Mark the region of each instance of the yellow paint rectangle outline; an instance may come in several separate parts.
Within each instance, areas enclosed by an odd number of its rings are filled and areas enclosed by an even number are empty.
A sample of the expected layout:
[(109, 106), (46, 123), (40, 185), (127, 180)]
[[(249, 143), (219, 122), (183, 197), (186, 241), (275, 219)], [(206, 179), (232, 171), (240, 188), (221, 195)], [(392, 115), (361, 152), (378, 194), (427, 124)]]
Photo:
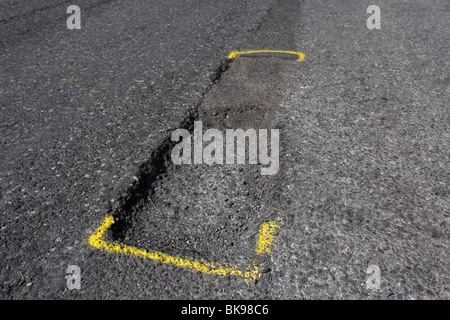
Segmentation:
[[(149, 251), (131, 246), (111, 241), (105, 240), (105, 233), (111, 227), (114, 222), (114, 217), (111, 215), (104, 218), (101, 224), (88, 239), (88, 244), (94, 248), (109, 252), (135, 256), (148, 259), (159, 261), (163, 263), (170, 264), (209, 274), (225, 276), (238, 276), (249, 282), (254, 281), (259, 277), (259, 270), (262, 264), (250, 263), (246, 269), (244, 269), (222, 263), (214, 263), (176, 256), (169, 255), (158, 251)], [(276, 231), (280, 227), (275, 221), (269, 221), (262, 224), (259, 231), (255, 249), (257, 254), (271, 254), (271, 245), (274, 239)], [(227, 58), (232, 59), (236, 58), (238, 54), (266, 53), (284, 53), (298, 55), (297, 61), (302, 61), (306, 56), (302, 53), (293, 51), (271, 50), (251, 50), (249, 51), (232, 51)]]

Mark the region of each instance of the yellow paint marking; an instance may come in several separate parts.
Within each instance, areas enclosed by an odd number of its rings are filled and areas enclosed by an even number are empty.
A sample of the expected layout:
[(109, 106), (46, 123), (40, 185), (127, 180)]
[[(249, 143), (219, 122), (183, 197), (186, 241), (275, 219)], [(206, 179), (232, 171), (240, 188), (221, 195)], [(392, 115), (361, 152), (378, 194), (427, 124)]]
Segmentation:
[(305, 55), (303, 53), (299, 52), (292, 51), (272, 50), (251, 50), (249, 51), (234, 51), (229, 54), (228, 59), (233, 59), (237, 57), (237, 55), (243, 54), (262, 53), (280, 53), (293, 54), (298, 56), (298, 57), (297, 61), (301, 61), (305, 59)]
[(159, 261), (163, 263), (171, 264), (182, 267), (187, 268), (209, 274), (227, 276), (229, 275), (242, 277), (246, 281), (250, 282), (256, 280), (259, 275), (259, 267), (256, 263), (251, 264), (244, 270), (234, 266), (189, 259), (170, 255), (155, 251), (149, 251), (126, 245), (105, 240), (104, 236), (106, 232), (114, 222), (113, 216), (107, 216), (100, 225), (89, 238), (88, 242), (92, 247), (109, 252), (131, 255), (135, 256)]
[[(104, 238), (106, 232), (114, 222), (113, 216), (107, 216), (100, 225), (88, 239), (89, 245), (97, 249), (109, 252), (130, 255), (153, 260), (159, 261), (163, 263), (174, 265), (209, 274), (225, 276), (238, 276), (249, 282), (255, 281), (259, 276), (259, 270), (262, 265), (254, 262), (249, 264), (245, 269), (234, 266), (191, 259), (178, 256), (173, 256), (157, 251), (149, 251), (131, 246), (110, 241)], [(281, 227), (274, 221), (269, 221), (262, 224), (259, 231), (255, 251), (259, 254), (271, 254), (271, 245), (274, 241), (276, 230)], [(301, 61), (306, 57), (303, 53), (291, 51), (269, 50), (252, 50), (250, 51), (232, 51), (227, 58), (232, 59), (236, 58), (238, 54), (266, 53), (284, 53), (298, 55), (297, 61)], [(90, 92), (96, 92), (95, 88)]]
[(261, 226), (259, 231), (258, 240), (257, 238), (256, 252), (259, 254), (266, 254), (264, 253), (270, 254), (271, 252), (271, 245), (274, 239), (276, 231), (281, 227), (274, 221), (270, 221), (268, 222), (264, 222)]

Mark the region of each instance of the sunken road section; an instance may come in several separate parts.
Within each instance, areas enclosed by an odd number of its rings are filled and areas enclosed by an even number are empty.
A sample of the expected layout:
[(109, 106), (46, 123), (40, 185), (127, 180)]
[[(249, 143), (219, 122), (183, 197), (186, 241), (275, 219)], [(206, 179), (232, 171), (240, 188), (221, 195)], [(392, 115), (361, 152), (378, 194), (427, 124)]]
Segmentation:
[[(121, 201), (123, 205), (109, 214), (89, 239), (89, 244), (99, 249), (122, 254), (129, 254), (211, 274), (237, 276), (248, 281), (254, 281), (263, 273), (270, 271), (270, 254), (276, 246), (276, 235), (282, 230), (283, 220), (277, 210), (280, 204), (277, 191), (284, 173), (264, 176), (260, 174), (261, 168), (260, 164), (242, 164), (209, 165), (205, 164), (189, 165), (175, 165), (171, 159), (171, 150), (179, 142), (170, 140), (170, 135), (153, 153), (149, 160), (140, 167), (136, 183)], [(201, 102), (179, 126), (192, 134), (195, 121), (202, 121), (204, 131), (213, 128), (223, 132), (227, 129), (277, 129), (276, 116), (286, 84), (287, 77), (298, 70), (305, 55), (292, 49), (295, 16), (299, 9), (298, 2), (290, 2), (292, 11), (274, 5), (257, 30), (251, 47), (258, 49), (232, 51), (226, 60), (222, 62), (212, 78), (212, 85), (205, 93)], [(283, 149), (283, 133), (280, 129), (280, 148)], [(272, 30), (282, 30), (279, 35), (274, 35)]]
[[(169, 157), (175, 142), (167, 139), (154, 154), (149, 162), (141, 167), (141, 175), (121, 210), (115, 214), (106, 217), (89, 239), (89, 244), (95, 248), (121, 254), (127, 254), (158, 261), (210, 274), (239, 276), (248, 281), (256, 280), (265, 261), (264, 255), (270, 253), (276, 233), (280, 227), (281, 219), (277, 217), (276, 208), (266, 204), (272, 189), (276, 187), (279, 176), (262, 176), (258, 173), (260, 165), (205, 165), (174, 165)], [(272, 122), (280, 97), (285, 72), (295, 61), (264, 57), (257, 59), (237, 59), (231, 69), (229, 62), (219, 70), (224, 70), (216, 79), (215, 85), (206, 94), (196, 114), (185, 120), (181, 127), (192, 132), (192, 124), (196, 117), (203, 122), (205, 127), (223, 130), (229, 128), (256, 129), (276, 127)]]

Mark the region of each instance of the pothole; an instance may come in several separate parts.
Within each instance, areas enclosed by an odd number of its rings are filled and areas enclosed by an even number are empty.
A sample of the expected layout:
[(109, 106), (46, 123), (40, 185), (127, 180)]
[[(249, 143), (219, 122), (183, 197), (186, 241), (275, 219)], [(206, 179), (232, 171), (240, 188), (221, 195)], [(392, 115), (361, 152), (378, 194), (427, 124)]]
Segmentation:
[[(261, 175), (261, 164), (248, 164), (249, 147), (246, 143), (246, 164), (173, 164), (171, 157), (172, 148), (179, 142), (172, 142), (169, 136), (152, 155), (149, 160), (140, 167), (137, 181), (121, 201), (122, 205), (99, 227), (90, 240), (93, 245), (113, 252), (130, 253), (215, 274), (233, 274), (255, 279), (254, 271), (218, 266), (208, 261), (216, 261), (239, 266), (247, 265), (252, 261), (268, 259), (259, 257), (256, 249), (257, 239), (261, 238), (260, 227), (281, 214), (277, 205), (276, 192), (283, 174)], [(277, 130), (276, 115), (284, 91), (286, 78), (298, 64), (298, 59), (286, 59), (285, 55), (260, 53), (255, 59), (237, 59), (224, 61), (212, 78), (213, 84), (205, 94), (202, 102), (180, 126), (190, 132), (192, 137), (195, 121), (202, 121), (203, 130), (214, 129), (224, 132), (229, 129)], [(296, 1), (277, 1), (254, 37), (259, 44), (269, 43), (288, 47), (291, 43), (294, 26), (288, 25), (299, 6)], [(287, 22), (287, 27), (283, 27), (283, 34), (275, 38), (266, 37), (271, 30), (278, 30)], [(101, 239), (108, 229), (108, 242)], [(286, 10), (286, 6), (290, 6), (292, 10)]]
[[(246, 146), (246, 164), (189, 164), (176, 165), (172, 163), (170, 156), (174, 143), (168, 139), (155, 154), (151, 161), (144, 167), (139, 182), (120, 212), (116, 214), (117, 221), (112, 229), (113, 239), (131, 246), (210, 261), (225, 261), (235, 264), (245, 264), (249, 257), (256, 257), (255, 245), (259, 227), (262, 222), (271, 220), (278, 215), (276, 208), (269, 207), (267, 202), (278, 182), (279, 175), (262, 176), (260, 164), (252, 165), (248, 164), (248, 142)], [(275, 129), (277, 123), (273, 123), (283, 90), (285, 69), (296, 61), (288, 61), (275, 58), (237, 59), (228, 70), (221, 75), (219, 80), (206, 94), (201, 104), (191, 118), (185, 121), (182, 127), (193, 133), (193, 121), (202, 121), (204, 130), (211, 128), (217, 129), (223, 132), (227, 129), (268, 129)]]

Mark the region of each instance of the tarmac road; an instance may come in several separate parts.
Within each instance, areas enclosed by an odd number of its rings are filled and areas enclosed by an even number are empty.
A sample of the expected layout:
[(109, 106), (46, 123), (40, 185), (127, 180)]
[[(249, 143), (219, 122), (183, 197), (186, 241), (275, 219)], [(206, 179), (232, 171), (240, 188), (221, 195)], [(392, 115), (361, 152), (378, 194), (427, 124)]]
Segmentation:
[[(1, 61), (0, 160), (0, 299), (450, 299), (449, 230), (450, 209), (449, 184), (449, 9), (448, 1), (381, 1), (381, 30), (366, 28), (368, 2), (270, 0), (248, 1), (143, 1), (77, 1), (81, 11), (81, 30), (66, 29), (68, 2), (0, 0)], [(195, 121), (202, 121), (206, 128), (280, 129), (280, 166), (277, 175), (262, 176), (260, 165), (174, 165), (170, 159), (171, 133), (181, 127), (192, 132)], [(116, 221), (104, 236), (109, 242), (180, 258), (175, 263), (161, 254), (155, 259), (93, 248), (88, 239), (110, 214)], [(218, 275), (185, 266), (190, 260), (244, 268), (250, 263), (258, 265), (256, 278), (246, 281), (234, 274)], [(270, 221), (277, 225), (269, 251), (261, 255), (254, 250), (262, 223)], [(291, 54), (255, 54), (226, 59), (231, 51), (263, 49), (303, 52), (307, 58), (299, 62)], [(67, 265), (80, 266), (82, 287), (71, 291), (67, 286)], [(380, 267), (380, 288), (367, 288), (368, 266)]]

